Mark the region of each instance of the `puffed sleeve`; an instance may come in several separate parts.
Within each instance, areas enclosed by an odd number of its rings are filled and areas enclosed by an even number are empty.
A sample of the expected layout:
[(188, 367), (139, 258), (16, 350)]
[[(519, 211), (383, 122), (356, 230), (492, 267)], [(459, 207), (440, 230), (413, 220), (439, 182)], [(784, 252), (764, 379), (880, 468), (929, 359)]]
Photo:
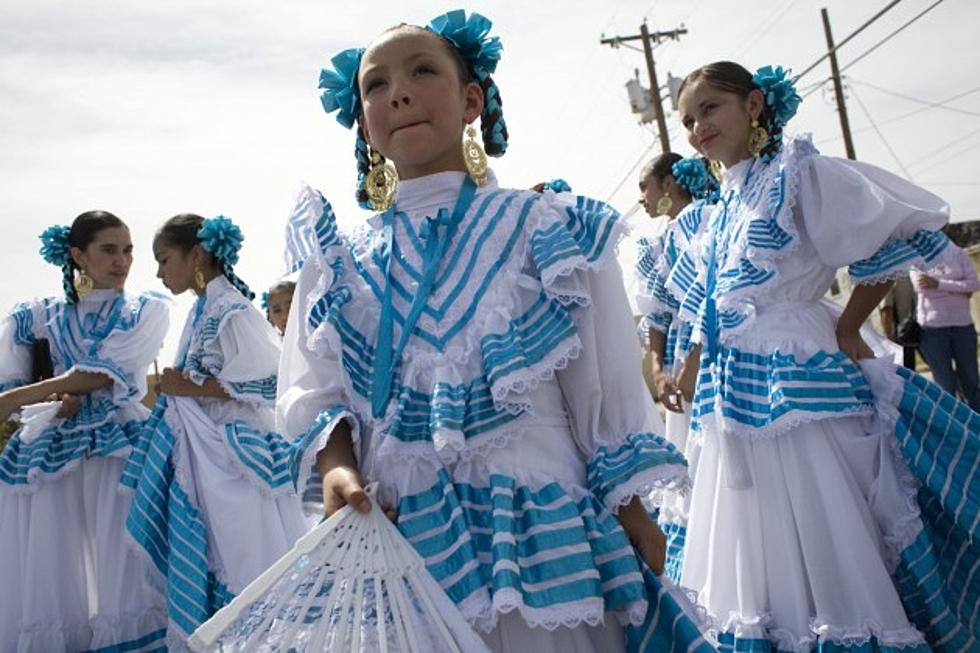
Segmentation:
[(205, 354), (201, 360), (201, 365), (189, 366), (188, 371), (191, 380), (199, 384), (205, 383), (207, 376), (213, 376), (233, 400), (256, 404), (272, 405), (276, 398), (280, 345), (279, 339), (266, 319), (251, 304), (239, 304), (221, 316), (216, 337), (204, 346)]
[(147, 393), (146, 377), (148, 368), (159, 352), (169, 326), (170, 300), (156, 293), (144, 293), (127, 304), (115, 327), (88, 355), (78, 360), (71, 370), (101, 373), (107, 375), (113, 382), (111, 390), (113, 403), (120, 403), (139, 400)]
[(805, 229), (823, 263), (835, 267), (849, 266), (849, 272), (855, 284), (873, 284), (895, 279), (914, 267), (925, 269), (934, 266), (950, 241), (939, 230), (949, 219), (949, 205), (937, 196), (891, 173), (866, 163), (814, 155), (805, 158), (800, 180), (800, 210)]
[[(333, 287), (343, 273), (342, 265), (326, 265), (327, 254), (336, 254), (339, 242), (332, 219), (328, 226), (318, 229), (322, 252), (308, 259), (300, 272), (287, 324), (279, 370), (279, 386), (276, 409), (277, 430), (291, 442), (295, 457), (296, 485), (304, 498), (304, 508), (311, 512), (322, 493), (319, 475), (315, 473), (316, 454), (325, 447), (339, 422), (345, 419), (351, 429), (355, 459), (360, 465), (367, 447), (361, 435), (359, 423), (351, 409), (339, 349), (333, 346), (332, 326), (323, 314), (333, 294)], [(318, 208), (332, 218), (328, 203), (319, 196)], [(315, 351), (310, 348), (311, 337), (319, 343)]]
[(635, 296), (636, 305), (642, 317), (639, 326), (640, 334), (645, 337), (651, 328), (666, 334), (676, 316), (678, 304), (668, 290), (662, 273), (664, 252), (661, 239), (652, 240), (641, 237), (637, 242), (637, 260), (633, 270), (637, 290)]
[[(576, 247), (583, 252), (582, 260), (575, 270), (566, 265), (555, 275), (539, 262), (548, 260), (546, 253), (532, 249), (532, 257), (546, 291), (555, 296), (576, 297), (575, 305), (568, 304), (581, 346), (580, 354), (555, 373), (563, 393), (573, 436), (586, 461), (588, 487), (613, 512), (637, 495), (652, 498), (655, 491), (667, 488), (675, 489), (689, 482), (682, 455), (662, 437), (664, 429), (642, 376), (642, 356), (619, 265), (615, 259), (615, 248), (624, 231), (617, 214), (607, 205), (570, 196), (563, 202), (551, 201), (556, 213), (543, 213), (536, 228), (541, 234), (568, 229), (568, 238), (551, 240)], [(606, 234), (601, 241), (591, 235)]]
[(32, 347), (35, 341), (34, 327), (35, 319), (32, 304), (20, 303), (13, 308), (0, 325), (0, 392), (28, 384), (32, 379)]

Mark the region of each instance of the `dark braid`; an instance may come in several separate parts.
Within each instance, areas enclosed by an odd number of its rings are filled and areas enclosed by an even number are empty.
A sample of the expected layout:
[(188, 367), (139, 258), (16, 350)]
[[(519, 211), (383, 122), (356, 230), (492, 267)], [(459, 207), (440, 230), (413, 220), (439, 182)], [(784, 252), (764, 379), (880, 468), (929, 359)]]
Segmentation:
[(233, 267), (226, 262), (220, 259), (216, 259), (221, 262), (221, 266), (223, 274), (234, 287), (245, 297), (250, 301), (254, 299), (255, 294), (243, 280), (234, 273)]
[[(200, 246), (201, 242), (197, 234), (205, 220), (201, 215), (187, 213), (175, 216), (166, 221), (158, 231), (155, 238), (161, 240), (187, 254), (196, 244)], [(213, 256), (205, 250), (205, 254), (209, 257), (228, 280), (241, 294), (251, 301), (255, 296), (246, 283), (234, 273), (233, 267), (221, 258)]]
[(370, 170), (370, 154), (368, 144), (364, 138), (362, 129), (359, 124), (356, 129), (355, 154), (358, 175), (356, 193), (356, 197), (359, 207), (370, 210), (373, 208), (368, 198), (366, 187), (366, 182), (367, 176)]
[(484, 146), (487, 155), (494, 157), (502, 156), (506, 151), (508, 144), (508, 133), (502, 110), (502, 101), (498, 87), (490, 75), (486, 74), (478, 77), (478, 82), (484, 94), (484, 106), (481, 115), (481, 128)]

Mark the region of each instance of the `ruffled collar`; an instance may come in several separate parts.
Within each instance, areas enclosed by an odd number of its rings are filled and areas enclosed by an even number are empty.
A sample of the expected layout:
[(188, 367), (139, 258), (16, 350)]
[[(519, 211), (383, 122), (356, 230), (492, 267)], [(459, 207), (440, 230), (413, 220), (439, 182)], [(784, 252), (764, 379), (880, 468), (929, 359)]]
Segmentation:
[[(397, 192), (395, 202), (396, 210), (410, 213), (431, 208), (444, 207), (452, 207), (455, 203), (466, 173), (458, 171), (445, 171), (413, 179), (400, 181)], [(492, 170), (488, 170), (487, 183), (477, 191), (483, 191), (497, 187), (497, 180)], [(378, 214), (372, 217), (372, 222), (381, 218)]]
[(106, 288), (104, 289), (94, 289), (84, 297), (79, 299), (78, 304), (81, 307), (87, 309), (99, 306), (108, 301), (111, 301), (122, 294), (122, 291), (112, 288)]
[(724, 170), (722, 174), (722, 186), (726, 189), (739, 186), (742, 184), (746, 174), (754, 162), (754, 158), (746, 158), (731, 167)]
[(204, 294), (209, 298), (215, 298), (230, 291), (238, 292), (223, 274), (220, 274), (206, 284)]

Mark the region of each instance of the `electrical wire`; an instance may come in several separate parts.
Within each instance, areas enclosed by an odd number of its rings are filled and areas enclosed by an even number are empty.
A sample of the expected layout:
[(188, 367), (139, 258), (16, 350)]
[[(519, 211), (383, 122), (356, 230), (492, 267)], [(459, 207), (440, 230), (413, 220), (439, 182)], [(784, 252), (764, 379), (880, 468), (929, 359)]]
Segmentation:
[(606, 200), (608, 204), (616, 194), (633, 174), (637, 168), (641, 165), (651, 150), (652, 150), (659, 144), (659, 140), (654, 140), (641, 154), (614, 188), (609, 194)]
[(912, 180), (912, 176), (876, 123), (858, 94), (852, 88), (851, 93), (864, 114), (895, 161), (905, 175), (907, 179)]
[(789, 3), (774, 17), (769, 20), (763, 20), (756, 29), (752, 31), (753, 37), (748, 43), (747, 42), (731, 60), (738, 61), (748, 52), (781, 20), (800, 0), (794, 0)]
[[(944, 102), (935, 102), (921, 99), (901, 93), (883, 88), (874, 84), (849, 77), (849, 81), (853, 84), (858, 84), (871, 88), (887, 95), (918, 103), (924, 105), (927, 109), (938, 108), (966, 115), (980, 117), (980, 112), (967, 110), (949, 106)], [(980, 86), (977, 86), (969, 92), (975, 92), (980, 90)]]
[(940, 4), (946, 0), (936, 0), (935, 2), (893, 31), (884, 38), (842, 68), (839, 72), (844, 72), (869, 55), (911, 25), (916, 22)]

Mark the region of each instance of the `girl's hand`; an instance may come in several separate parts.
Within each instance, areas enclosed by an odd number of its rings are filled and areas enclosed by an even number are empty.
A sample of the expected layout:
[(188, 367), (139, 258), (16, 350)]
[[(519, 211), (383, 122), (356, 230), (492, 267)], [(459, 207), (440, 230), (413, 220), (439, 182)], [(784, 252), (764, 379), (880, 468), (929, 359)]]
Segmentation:
[[(675, 384), (685, 399), (689, 402), (693, 401), (700, 364), (698, 359), (689, 357), (684, 363)], [(679, 412), (683, 412), (682, 408)]]
[(69, 418), (76, 414), (80, 408), (81, 404), (81, 399), (79, 396), (70, 394), (62, 394), (59, 398), (61, 405), (57, 413), (57, 417), (62, 418)]
[(915, 282), (916, 287), (923, 289), (930, 289), (937, 288), (939, 281), (935, 278), (924, 274), (916, 275)]
[(657, 394), (666, 409), (672, 412), (683, 413), (683, 394), (681, 390), (670, 376), (663, 372), (658, 372), (654, 377), (654, 383)]
[(188, 384), (195, 385), (174, 368), (164, 368), (159, 381), (157, 392), (160, 394), (164, 394), (172, 396), (190, 396), (192, 388), (188, 388)]
[(20, 409), (21, 407), (13, 393), (15, 391), (0, 392), (0, 423), (8, 421), (13, 413)]
[[(371, 508), (371, 502), (363, 488), (364, 484), (360, 475), (356, 469), (346, 465), (338, 465), (326, 472), (322, 477), (324, 516), (329, 517), (346, 505), (350, 505), (358, 511), (367, 514)], [(391, 518), (388, 510), (384, 512)]]
[(634, 497), (630, 503), (621, 507), (618, 516), (620, 522), (637, 552), (656, 575), (662, 575), (665, 567), (667, 542), (666, 537), (660, 528), (651, 518), (638, 497)]
[(838, 330), (836, 335), (840, 350), (856, 363), (861, 359), (874, 358), (874, 352), (861, 337), (859, 332), (847, 329), (843, 330)]

